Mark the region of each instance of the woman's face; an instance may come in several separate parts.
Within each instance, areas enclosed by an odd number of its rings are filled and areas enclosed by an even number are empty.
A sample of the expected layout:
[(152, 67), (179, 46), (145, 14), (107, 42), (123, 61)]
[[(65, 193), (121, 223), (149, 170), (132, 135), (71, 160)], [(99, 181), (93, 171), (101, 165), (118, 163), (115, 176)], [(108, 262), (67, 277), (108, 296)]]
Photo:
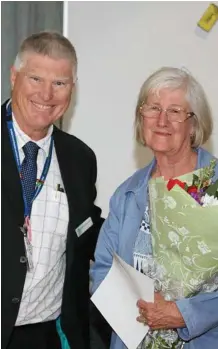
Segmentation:
[[(193, 132), (193, 124), (191, 118), (186, 118), (189, 116), (185, 113), (191, 111), (187, 102), (185, 99), (185, 92), (179, 89), (175, 90), (166, 89), (159, 90), (159, 94), (150, 94), (147, 100), (146, 105), (151, 106), (154, 110), (159, 108), (163, 109), (158, 117), (146, 117), (146, 112), (143, 117), (144, 133), (144, 138), (147, 146), (155, 152), (160, 152), (168, 154), (177, 154), (180, 150), (191, 146), (190, 137)], [(184, 117), (184, 122), (169, 121), (167, 114), (166, 109), (175, 111), (180, 109), (180, 108), (186, 112), (183, 113)]]

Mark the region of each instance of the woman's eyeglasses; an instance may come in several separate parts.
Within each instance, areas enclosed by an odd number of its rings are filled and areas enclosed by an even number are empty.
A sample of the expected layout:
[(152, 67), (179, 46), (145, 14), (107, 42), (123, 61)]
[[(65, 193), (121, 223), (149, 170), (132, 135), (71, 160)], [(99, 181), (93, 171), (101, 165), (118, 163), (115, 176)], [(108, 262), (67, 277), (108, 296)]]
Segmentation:
[(156, 105), (152, 105), (144, 104), (140, 107), (140, 112), (143, 117), (146, 118), (159, 118), (160, 114), (163, 112), (165, 112), (167, 116), (169, 122), (176, 122), (180, 123), (184, 122), (195, 115), (193, 112), (187, 112), (183, 109), (179, 107), (175, 107), (173, 106), (166, 109), (162, 109), (162, 108)]

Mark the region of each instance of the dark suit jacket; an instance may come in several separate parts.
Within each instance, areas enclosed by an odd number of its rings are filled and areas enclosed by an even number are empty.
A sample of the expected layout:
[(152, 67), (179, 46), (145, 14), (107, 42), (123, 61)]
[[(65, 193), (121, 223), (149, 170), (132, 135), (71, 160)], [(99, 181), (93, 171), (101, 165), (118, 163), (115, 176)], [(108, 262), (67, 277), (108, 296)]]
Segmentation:
[[(100, 217), (101, 210), (93, 204), (97, 195), (95, 185), (97, 168), (95, 155), (91, 149), (76, 137), (69, 135), (54, 127), (54, 142), (60, 169), (69, 204), (69, 222), (66, 247), (66, 269), (61, 314), (61, 322), (62, 328), (68, 339), (70, 346), (74, 349), (86, 349), (90, 348), (89, 331), (89, 260), (92, 259), (100, 227), (103, 221)], [(6, 122), (6, 102), (2, 107), (2, 224), (2, 349), (6, 348), (8, 342), (17, 317), (26, 274), (26, 264), (21, 262), (21, 257), (25, 255), (23, 236), (19, 228), (23, 225), (24, 217), (24, 206), (21, 185), (8, 133)], [(93, 219), (94, 225), (78, 238), (75, 229), (89, 217)]]

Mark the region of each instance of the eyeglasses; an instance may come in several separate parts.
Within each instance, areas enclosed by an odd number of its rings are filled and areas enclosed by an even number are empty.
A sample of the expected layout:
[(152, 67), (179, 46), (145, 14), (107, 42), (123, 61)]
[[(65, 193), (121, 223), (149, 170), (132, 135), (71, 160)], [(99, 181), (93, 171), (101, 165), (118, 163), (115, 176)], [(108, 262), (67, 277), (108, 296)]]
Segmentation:
[(158, 118), (162, 112), (166, 112), (167, 117), (169, 122), (176, 122), (181, 123), (194, 116), (196, 115), (192, 112), (187, 112), (183, 109), (179, 107), (173, 106), (166, 109), (162, 109), (162, 108), (156, 105), (152, 105), (142, 104), (141, 108), (140, 106), (140, 111), (141, 115), (145, 118)]

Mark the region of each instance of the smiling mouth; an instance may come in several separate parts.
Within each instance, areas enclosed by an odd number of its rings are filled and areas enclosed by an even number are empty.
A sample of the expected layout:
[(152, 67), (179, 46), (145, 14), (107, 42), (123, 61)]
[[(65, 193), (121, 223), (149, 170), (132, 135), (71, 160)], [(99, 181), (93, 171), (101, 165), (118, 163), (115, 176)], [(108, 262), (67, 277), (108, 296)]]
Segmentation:
[(171, 133), (160, 132), (158, 131), (154, 131), (154, 133), (158, 135), (168, 137), (166, 136), (171, 136)]
[(44, 111), (48, 110), (54, 107), (53, 105), (47, 105), (41, 104), (31, 101), (31, 102), (34, 106), (35, 107), (39, 110)]

